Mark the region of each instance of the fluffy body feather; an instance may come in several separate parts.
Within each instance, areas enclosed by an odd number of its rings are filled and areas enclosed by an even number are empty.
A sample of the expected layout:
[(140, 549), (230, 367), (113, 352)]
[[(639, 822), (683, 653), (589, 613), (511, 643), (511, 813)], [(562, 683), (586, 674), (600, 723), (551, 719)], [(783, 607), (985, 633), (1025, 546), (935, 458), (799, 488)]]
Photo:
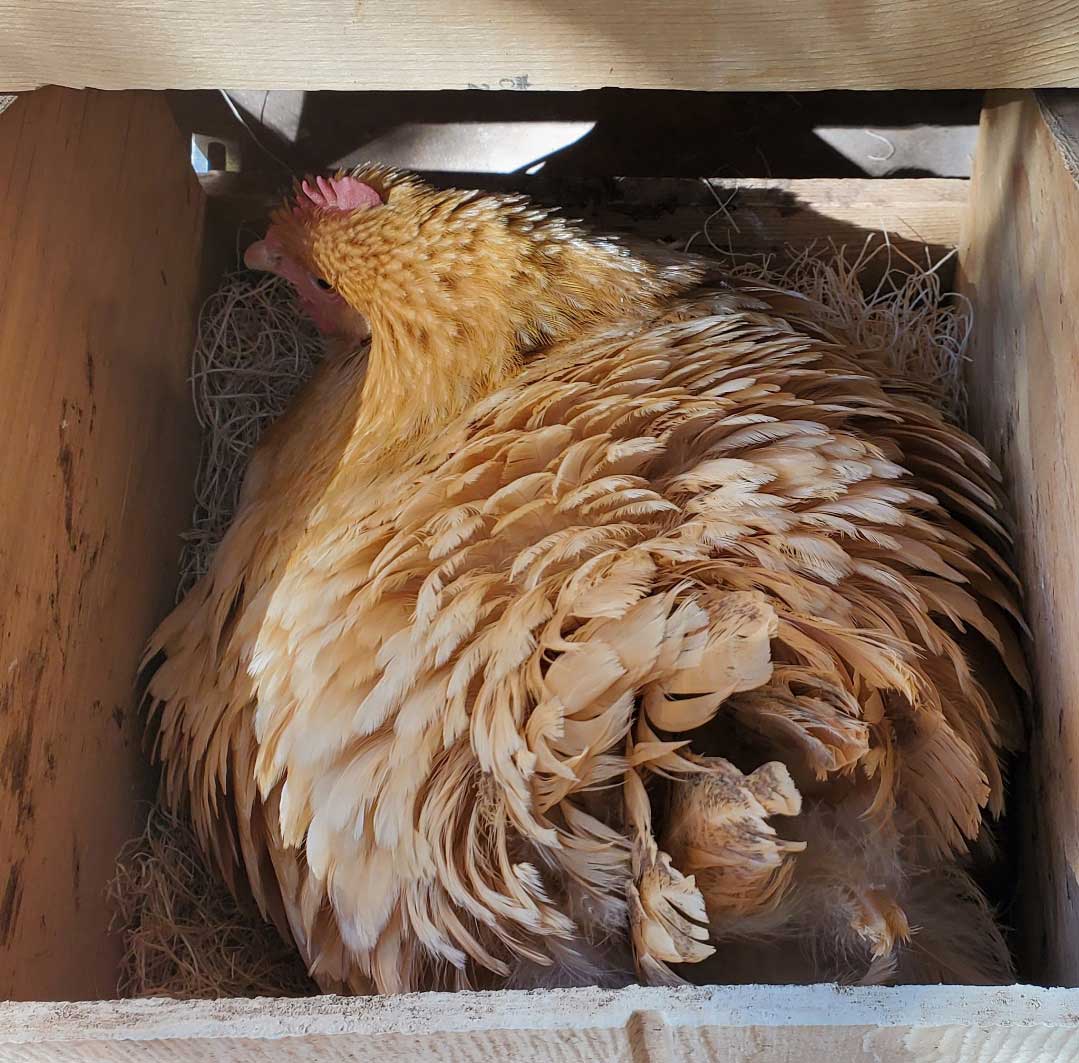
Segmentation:
[[(324, 281), (371, 334), (370, 355), (333, 355), (253, 458), (239, 510), (209, 572), (154, 635), (148, 653), (167, 799), (187, 806), (202, 840), (235, 888), (249, 887), (327, 989), (390, 992), (447, 986), (675, 979), (738, 941), (812, 937), (812, 971), (833, 978), (844, 963), (868, 980), (912, 975), (910, 949), (937, 957), (927, 974), (994, 982), (1006, 976), (1007, 954), (955, 929), (993, 924), (960, 864), (1003, 797), (999, 754), (1018, 740), (1015, 691), (1027, 683), (1014, 629), (1021, 623), (995, 471), (977, 444), (815, 322), (813, 304), (787, 292), (703, 282), (697, 266), (649, 262), (513, 198), (435, 191), (401, 175), (366, 170), (357, 196), (307, 195), (279, 214), (258, 263)], [(933, 947), (936, 932), (968, 946), (960, 959)], [(916, 926), (919, 908), (948, 916)]]

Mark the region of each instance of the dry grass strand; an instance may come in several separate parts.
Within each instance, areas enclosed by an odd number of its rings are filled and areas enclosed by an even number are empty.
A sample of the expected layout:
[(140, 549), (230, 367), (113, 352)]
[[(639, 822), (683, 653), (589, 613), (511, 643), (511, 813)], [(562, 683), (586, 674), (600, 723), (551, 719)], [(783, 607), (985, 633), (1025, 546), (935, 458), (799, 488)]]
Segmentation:
[(191, 528), (185, 535), (177, 600), (207, 571), (209, 561), (234, 512), (248, 457), (263, 430), (281, 413), (322, 356), (322, 344), (313, 326), (296, 312), (291, 286), (281, 277), (242, 270), (227, 275), (202, 307), (192, 362), (191, 382), (193, 405), (203, 433), (203, 447), (195, 489), (196, 498)]
[(121, 997), (169, 997), (189, 999), (225, 997), (304, 996), (317, 992), (292, 944), (284, 941), (256, 912), (243, 909), (206, 862), (187, 823), (158, 804), (151, 807), (143, 834), (126, 845), (118, 858), (117, 873), (108, 890), (114, 913), (112, 927), (123, 935), (124, 953), (118, 992)]

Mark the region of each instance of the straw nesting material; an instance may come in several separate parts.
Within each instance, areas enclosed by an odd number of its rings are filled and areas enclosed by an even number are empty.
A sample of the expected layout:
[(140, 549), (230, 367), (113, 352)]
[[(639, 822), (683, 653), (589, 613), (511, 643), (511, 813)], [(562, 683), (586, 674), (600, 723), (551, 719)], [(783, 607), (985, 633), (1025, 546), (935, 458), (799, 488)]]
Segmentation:
[[(773, 281), (818, 301), (831, 317), (824, 324), (840, 328), (865, 350), (879, 355), (896, 374), (924, 385), (926, 398), (955, 423), (966, 425), (967, 407), (964, 367), (972, 320), (971, 307), (965, 297), (943, 291), (940, 270), (954, 252), (935, 262), (917, 263), (882, 238), (871, 235), (856, 255), (845, 254), (843, 249), (805, 249), (795, 255), (792, 262)], [(862, 277), (883, 258), (885, 269), (877, 284), (863, 290)]]
[(194, 409), (203, 432), (203, 450), (195, 487), (195, 504), (191, 529), (186, 533), (178, 591), (179, 600), (204, 573), (235, 509), (248, 457), (263, 430), (284, 410), (296, 391), (309, 376), (324, 352), (317, 331), (295, 310), (292, 287), (282, 277), (243, 270), (226, 275), (217, 291), (202, 306), (192, 362), (191, 384)]

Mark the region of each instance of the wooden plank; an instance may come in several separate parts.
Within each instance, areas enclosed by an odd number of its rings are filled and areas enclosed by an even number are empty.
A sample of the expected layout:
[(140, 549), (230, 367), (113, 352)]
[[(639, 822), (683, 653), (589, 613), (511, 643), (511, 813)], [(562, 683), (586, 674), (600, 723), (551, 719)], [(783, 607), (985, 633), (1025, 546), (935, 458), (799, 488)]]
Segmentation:
[(1052, 135), (1065, 165), (1072, 176), (1079, 181), (1079, 142), (1076, 131), (1079, 130), (1079, 94), (1069, 90), (1050, 90), (1038, 91), (1037, 96), (1041, 116)]
[(531, 187), (517, 178), (517, 185), (545, 203), (564, 204), (567, 212), (579, 216), (600, 231), (630, 231), (640, 237), (685, 247), (706, 255), (716, 250), (786, 259), (788, 249), (833, 243), (857, 254), (870, 236), (885, 236), (896, 249), (926, 265), (926, 250), (934, 263), (956, 247), (970, 183), (962, 179), (721, 179), (706, 180), (621, 178), (614, 181), (538, 181)]
[[(752, 256), (769, 255), (778, 266), (789, 258), (788, 251), (812, 245), (845, 247), (852, 256), (861, 251), (868, 237), (886, 238), (895, 249), (923, 266), (937, 262), (956, 248), (970, 186), (966, 179), (812, 179), (546, 178), (538, 175), (438, 174), (427, 177), (440, 185), (524, 192), (542, 204), (556, 206), (598, 232), (625, 233), (710, 255), (717, 250)], [(206, 192), (220, 202), (232, 225), (259, 221), (280, 201), (282, 189), (246, 174), (212, 173), (201, 178)], [(881, 254), (867, 270), (866, 279), (875, 280), (887, 258)], [(942, 270), (942, 282), (948, 284), (952, 269)], [(892, 263), (902, 267), (902, 258), (895, 256)]]
[(0, 1048), (6, 1063), (155, 1063), (235, 1063), (271, 1059), (278, 1063), (360, 1060), (370, 1063), (519, 1060), (604, 1061), (608, 1063), (667, 1063), (711, 1060), (844, 1061), (963, 1063), (1033, 1060), (1065, 1061), (1079, 1059), (1079, 992), (1008, 988), (907, 987), (899, 989), (842, 989), (834, 987), (631, 988), (623, 991), (586, 990), (408, 995), (382, 998), (180, 1002), (162, 1000), (63, 1005), (52, 1004), (0, 1005)]
[(1016, 938), (1027, 950), (1026, 967), (1050, 984), (1079, 985), (1079, 559), (1076, 519), (1079, 489), (1079, 188), (1057, 136), (1079, 143), (1079, 113), (1059, 111), (1052, 132), (1033, 93), (992, 93), (983, 114), (969, 212), (962, 236), (959, 267), (960, 287), (976, 306), (968, 377), (972, 426), (1004, 471), (1017, 514), (1019, 564), (1027, 589), (1039, 710), (1035, 717), (1028, 790), (1017, 797), (1027, 808), (1021, 864), (1034, 871), (1024, 929)]
[(4, 588), (0, 620), (0, 998), (69, 998), (114, 994), (119, 944), (106, 935), (109, 918), (104, 893), (119, 847), (139, 829), (144, 761), (132, 682), (144, 640), (173, 599), (179, 532), (188, 521), (197, 438), (186, 380), (195, 314), (204, 198), (186, 163), (186, 149), (161, 98), (148, 94), (107, 94), (48, 89), (24, 97), (0, 117), (0, 585)]
[(0, 7), (0, 88), (26, 88), (45, 83), (113, 88), (444, 89), (523, 87), (547, 90), (616, 87), (751, 90), (1022, 87), (1079, 85), (1079, 6), (1058, 0), (921, 0), (914, 4), (884, 0), (726, 0), (706, 3), (699, 0), (558, 0), (510, 4), (492, 0), (286, 0), (156, 0), (151, 5), (130, 0), (6, 0)]

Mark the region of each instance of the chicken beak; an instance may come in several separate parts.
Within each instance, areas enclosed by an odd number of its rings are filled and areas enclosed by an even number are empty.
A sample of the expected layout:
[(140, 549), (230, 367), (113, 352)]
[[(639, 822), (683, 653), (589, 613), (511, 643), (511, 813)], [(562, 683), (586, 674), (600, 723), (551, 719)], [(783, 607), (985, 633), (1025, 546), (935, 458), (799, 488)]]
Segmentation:
[(247, 268), (253, 270), (278, 273), (281, 260), (280, 252), (271, 248), (264, 239), (250, 245), (244, 253), (244, 263)]

